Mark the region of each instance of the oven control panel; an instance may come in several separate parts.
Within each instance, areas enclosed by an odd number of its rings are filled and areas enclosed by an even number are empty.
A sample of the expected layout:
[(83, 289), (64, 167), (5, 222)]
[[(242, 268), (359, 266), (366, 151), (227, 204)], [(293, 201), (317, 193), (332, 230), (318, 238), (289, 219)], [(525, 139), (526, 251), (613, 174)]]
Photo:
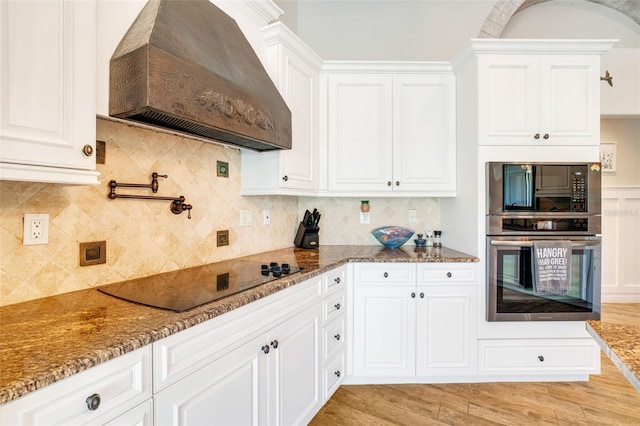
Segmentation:
[(571, 196), (571, 206), (570, 210), (574, 212), (587, 212), (587, 191), (586, 174), (581, 171), (571, 170), (571, 186), (570, 190)]

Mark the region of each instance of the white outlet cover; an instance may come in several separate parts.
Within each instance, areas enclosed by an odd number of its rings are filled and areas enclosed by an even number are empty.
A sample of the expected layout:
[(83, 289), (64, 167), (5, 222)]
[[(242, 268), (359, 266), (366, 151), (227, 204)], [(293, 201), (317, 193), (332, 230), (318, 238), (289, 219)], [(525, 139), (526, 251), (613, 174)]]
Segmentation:
[(23, 223), (23, 245), (39, 245), (48, 244), (49, 226), (49, 214), (24, 214)]
[(270, 225), (271, 218), (270, 214), (270, 210), (263, 210), (263, 225)]
[(239, 226), (244, 227), (251, 226), (252, 224), (252, 211), (250, 210), (240, 210), (239, 221)]
[(360, 224), (370, 224), (370, 212), (360, 212)]
[(417, 223), (417, 211), (414, 209), (410, 209), (408, 212), (409, 222), (410, 224), (414, 224)]

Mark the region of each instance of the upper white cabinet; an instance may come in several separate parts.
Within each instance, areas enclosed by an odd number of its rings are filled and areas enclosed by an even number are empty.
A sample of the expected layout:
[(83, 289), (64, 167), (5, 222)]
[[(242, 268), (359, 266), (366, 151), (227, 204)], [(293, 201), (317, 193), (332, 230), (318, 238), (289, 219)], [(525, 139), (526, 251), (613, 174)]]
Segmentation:
[(319, 72), (321, 65), (321, 59), (287, 28), (279, 21), (264, 28), (263, 33), (268, 51), (268, 69), (273, 80), (290, 108), (292, 116), (292, 149), (274, 152), (260, 153), (242, 150), (242, 186), (241, 193), (245, 195), (264, 194), (279, 194), (302, 195), (313, 193), (318, 189), (318, 158), (319, 84)]
[(472, 40), (471, 49), (475, 56), (477, 73), (478, 145), (513, 145), (554, 146), (571, 145), (598, 146), (600, 136), (600, 56), (613, 45), (613, 41), (567, 40)]
[(359, 63), (329, 62), (323, 67), (326, 101), (322, 110), (326, 115), (326, 173), (327, 193), (331, 195), (432, 196), (455, 196), (455, 78), (447, 63)]
[(607, 52), (602, 56), (601, 67), (601, 76), (605, 76), (608, 71), (612, 79), (612, 87), (605, 81), (601, 81), (600, 85), (601, 95), (601, 116), (618, 117), (640, 116), (640, 48), (615, 48)]
[(0, 80), (2, 96), (0, 102), (0, 179), (69, 184), (98, 184), (99, 173), (95, 170), (95, 51), (95, 1), (61, 1), (4, 1), (0, 3)]

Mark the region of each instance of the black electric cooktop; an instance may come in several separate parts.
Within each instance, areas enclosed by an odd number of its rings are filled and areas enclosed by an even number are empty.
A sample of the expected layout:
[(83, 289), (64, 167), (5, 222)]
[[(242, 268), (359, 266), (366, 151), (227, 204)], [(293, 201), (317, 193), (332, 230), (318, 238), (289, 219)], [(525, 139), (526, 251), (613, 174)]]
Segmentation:
[(302, 270), (296, 263), (267, 263), (256, 261), (229, 260), (212, 264), (121, 282), (101, 286), (96, 289), (102, 292), (129, 301), (149, 306), (180, 312), (247, 290), (273, 280), (288, 276)]

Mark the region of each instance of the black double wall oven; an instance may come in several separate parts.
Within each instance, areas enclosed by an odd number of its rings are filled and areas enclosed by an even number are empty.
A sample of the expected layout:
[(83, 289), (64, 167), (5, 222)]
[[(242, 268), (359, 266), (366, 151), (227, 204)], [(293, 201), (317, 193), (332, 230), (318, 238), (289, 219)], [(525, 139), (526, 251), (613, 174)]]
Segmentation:
[(487, 321), (574, 321), (600, 318), (601, 268), (601, 180), (599, 163), (503, 163), (491, 162), (486, 164), (487, 200), (486, 222), (487, 236)]

